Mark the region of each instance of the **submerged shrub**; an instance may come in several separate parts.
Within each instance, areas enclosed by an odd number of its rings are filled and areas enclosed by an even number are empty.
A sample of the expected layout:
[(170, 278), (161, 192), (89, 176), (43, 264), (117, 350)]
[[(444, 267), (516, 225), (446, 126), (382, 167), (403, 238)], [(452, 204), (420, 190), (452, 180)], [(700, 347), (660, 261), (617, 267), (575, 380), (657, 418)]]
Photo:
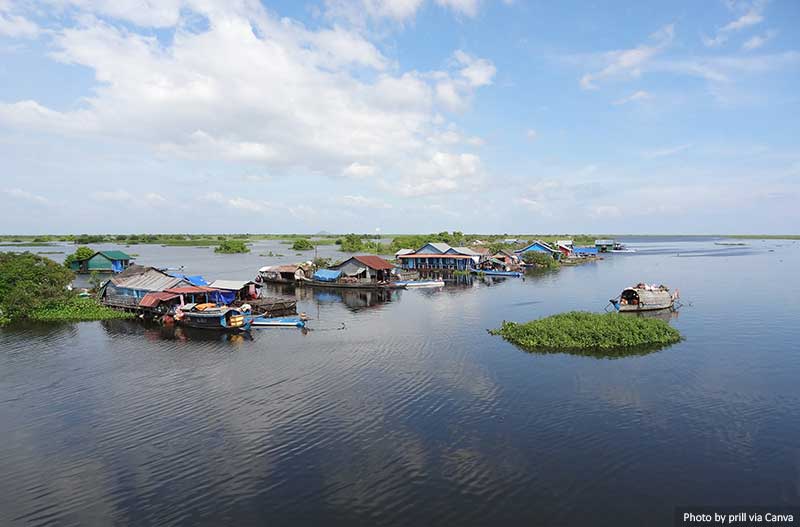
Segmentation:
[(224, 240), (215, 250), (216, 253), (232, 254), (237, 253), (247, 253), (251, 251), (247, 246), (245, 242), (241, 240)]

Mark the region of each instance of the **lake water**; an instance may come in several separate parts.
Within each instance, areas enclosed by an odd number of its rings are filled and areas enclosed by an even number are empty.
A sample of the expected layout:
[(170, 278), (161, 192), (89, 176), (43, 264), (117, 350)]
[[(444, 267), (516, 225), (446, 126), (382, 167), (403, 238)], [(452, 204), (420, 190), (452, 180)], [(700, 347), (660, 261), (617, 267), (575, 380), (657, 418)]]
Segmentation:
[[(257, 330), (249, 337), (182, 332), (126, 321), (11, 327), (0, 331), (0, 525), (496, 525), (671, 525), (675, 505), (797, 505), (800, 501), (800, 241), (752, 240), (746, 247), (716, 246), (710, 238), (629, 238), (637, 253), (610, 255), (604, 261), (537, 276), (380, 294), (297, 290), (299, 308), (312, 316), (311, 330)], [(524, 321), (571, 309), (599, 311), (625, 286), (642, 280), (678, 287), (685, 305), (670, 322), (686, 336), (681, 343), (646, 355), (609, 359), (573, 355), (527, 353), (485, 332), (505, 320)], [(277, 242), (260, 242), (249, 255), (216, 255), (211, 248), (130, 247), (141, 264), (175, 266), (213, 278), (252, 278), (258, 266), (302, 259)], [(320, 254), (340, 256), (335, 247), (321, 247)], [(258, 256), (270, 250), (287, 255), (282, 258)]]

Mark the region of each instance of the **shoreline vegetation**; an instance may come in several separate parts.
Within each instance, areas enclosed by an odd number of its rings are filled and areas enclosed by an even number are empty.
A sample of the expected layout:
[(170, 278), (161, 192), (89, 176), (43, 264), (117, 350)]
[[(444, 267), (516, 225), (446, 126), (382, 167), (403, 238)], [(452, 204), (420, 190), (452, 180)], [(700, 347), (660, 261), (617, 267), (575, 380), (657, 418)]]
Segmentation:
[(19, 321), (51, 322), (56, 321), (89, 321), (133, 318), (133, 314), (126, 313), (103, 306), (93, 297), (82, 298), (74, 291), (67, 289), (75, 277), (74, 273), (64, 266), (44, 257), (27, 252), (21, 253), (0, 253), (0, 326)]
[(508, 322), (504, 321), (500, 328), (488, 331), (490, 334), (503, 337), (507, 341), (527, 351), (537, 353), (557, 353), (561, 352), (610, 358), (649, 353), (665, 346), (679, 342), (682, 338), (681, 334), (666, 322), (659, 319), (621, 315), (617, 313), (605, 313), (601, 314), (578, 311), (572, 311), (522, 323)]

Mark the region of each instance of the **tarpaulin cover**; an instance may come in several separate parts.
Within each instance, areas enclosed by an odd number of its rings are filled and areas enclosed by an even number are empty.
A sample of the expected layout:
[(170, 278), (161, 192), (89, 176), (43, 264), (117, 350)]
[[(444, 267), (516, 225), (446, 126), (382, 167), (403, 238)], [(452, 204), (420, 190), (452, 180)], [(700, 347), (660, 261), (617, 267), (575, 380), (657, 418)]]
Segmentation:
[(229, 305), (235, 300), (236, 296), (236, 291), (214, 291), (209, 293), (209, 299), (219, 304), (225, 305)]
[(193, 285), (198, 286), (207, 286), (208, 282), (204, 278), (203, 276), (199, 275), (191, 275), (191, 276), (179, 273), (167, 273), (171, 276), (185, 280)]
[(336, 270), (324, 269), (320, 269), (314, 273), (313, 278), (318, 281), (331, 282), (335, 281), (341, 276), (341, 271)]

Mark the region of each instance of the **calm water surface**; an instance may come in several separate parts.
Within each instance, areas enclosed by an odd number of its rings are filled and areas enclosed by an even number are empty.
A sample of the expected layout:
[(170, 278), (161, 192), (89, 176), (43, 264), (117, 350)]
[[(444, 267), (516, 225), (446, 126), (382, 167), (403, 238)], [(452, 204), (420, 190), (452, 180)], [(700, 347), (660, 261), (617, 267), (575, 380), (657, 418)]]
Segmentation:
[[(311, 330), (258, 330), (248, 337), (172, 331), (128, 321), (5, 328), (0, 333), (0, 525), (490, 525), (671, 525), (674, 505), (797, 505), (800, 501), (800, 278), (800, 242), (754, 240), (746, 247), (717, 246), (711, 239), (635, 239), (628, 241), (639, 253), (609, 256), (605, 261), (540, 276), (387, 294), (297, 290), (299, 308), (312, 315)], [(662, 282), (679, 288), (686, 305), (671, 322), (687, 337), (681, 343), (647, 355), (613, 359), (556, 354), (528, 354), (485, 332), (506, 320), (523, 321), (570, 309), (601, 310), (625, 285), (639, 281)], [(215, 255), (211, 249), (135, 246), (140, 264), (185, 265), (187, 272), (214, 278), (251, 278), (258, 266), (301, 259), (277, 242), (261, 242), (250, 255)], [(287, 254), (282, 258), (259, 257), (270, 250)], [(319, 252), (339, 256), (332, 246)], [(292, 288), (270, 292), (295, 295)]]

